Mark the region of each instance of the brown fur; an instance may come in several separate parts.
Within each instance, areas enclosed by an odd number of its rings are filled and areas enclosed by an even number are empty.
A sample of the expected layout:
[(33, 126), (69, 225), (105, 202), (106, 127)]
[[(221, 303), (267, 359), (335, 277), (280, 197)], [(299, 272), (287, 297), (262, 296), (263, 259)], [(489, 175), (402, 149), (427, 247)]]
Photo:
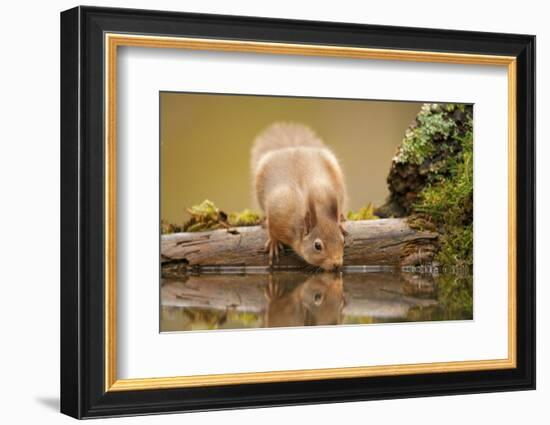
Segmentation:
[(271, 280), (266, 291), (266, 296), (268, 300), (268, 307), (265, 314), (265, 327), (309, 326), (318, 325), (331, 325), (340, 324), (342, 320), (342, 313), (345, 303), (342, 276), (338, 273), (321, 273), (313, 275), (302, 283), (285, 285)]
[[(327, 270), (331, 270), (342, 265), (344, 238), (342, 232), (341, 218), (345, 209), (346, 192), (343, 174), (336, 158), (311, 129), (303, 125), (294, 123), (276, 123), (269, 127), (256, 138), (252, 151), (252, 172), (256, 196), (259, 204), (265, 213), (268, 236), (266, 247), (269, 251), (271, 260), (278, 257), (279, 248), (281, 243), (289, 246), (309, 263)], [(323, 247), (320, 251), (315, 248), (316, 242)]]

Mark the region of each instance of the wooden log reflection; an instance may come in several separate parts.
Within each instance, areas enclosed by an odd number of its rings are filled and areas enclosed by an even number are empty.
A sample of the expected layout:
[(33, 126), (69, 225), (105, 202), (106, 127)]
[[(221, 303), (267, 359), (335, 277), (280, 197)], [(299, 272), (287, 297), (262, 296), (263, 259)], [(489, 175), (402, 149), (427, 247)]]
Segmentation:
[[(231, 327), (277, 327), (350, 323), (362, 323), (369, 318), (375, 321), (406, 320), (410, 308), (436, 306), (433, 278), (397, 273), (326, 273), (310, 274), (291, 272), (281, 272), (272, 274), (226, 275), (189, 275), (182, 279), (164, 279), (161, 288), (161, 305), (167, 320), (174, 322), (169, 330), (183, 330), (193, 328), (192, 323), (200, 320), (204, 328)], [(177, 320), (187, 323), (183, 329), (175, 329)], [(245, 318), (251, 323), (239, 325)], [(186, 318), (175, 319), (178, 314)]]

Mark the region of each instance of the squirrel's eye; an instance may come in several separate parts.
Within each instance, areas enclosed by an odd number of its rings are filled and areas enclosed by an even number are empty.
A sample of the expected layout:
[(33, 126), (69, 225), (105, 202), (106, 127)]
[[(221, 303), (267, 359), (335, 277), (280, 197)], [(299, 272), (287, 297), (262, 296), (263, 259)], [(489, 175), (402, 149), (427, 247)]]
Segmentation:
[(314, 246), (317, 251), (321, 251), (322, 249), (322, 243), (318, 240), (317, 239), (314, 243)]
[(318, 292), (314, 294), (314, 303), (317, 305), (321, 304), (323, 298), (321, 293), (319, 292)]

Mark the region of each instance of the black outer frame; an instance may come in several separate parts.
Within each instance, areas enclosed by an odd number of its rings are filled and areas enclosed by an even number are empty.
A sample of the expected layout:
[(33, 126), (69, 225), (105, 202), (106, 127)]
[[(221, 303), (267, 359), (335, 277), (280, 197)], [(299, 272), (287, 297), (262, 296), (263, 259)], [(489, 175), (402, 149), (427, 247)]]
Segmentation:
[[(535, 389), (535, 40), (535, 36), (320, 22), (124, 9), (81, 7), (61, 12), (61, 412), (79, 418), (317, 403)], [(345, 46), (515, 56), (517, 62), (517, 369), (444, 373), (277, 383), (246, 384), (198, 388), (112, 392), (104, 392), (104, 144), (104, 50), (103, 37), (105, 32), (110, 32)]]

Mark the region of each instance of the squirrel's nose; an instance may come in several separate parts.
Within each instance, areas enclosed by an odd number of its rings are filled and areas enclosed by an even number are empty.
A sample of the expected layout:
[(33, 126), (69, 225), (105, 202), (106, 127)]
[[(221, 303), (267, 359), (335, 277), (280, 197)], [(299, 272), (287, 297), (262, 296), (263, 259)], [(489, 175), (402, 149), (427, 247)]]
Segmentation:
[(333, 269), (335, 270), (342, 266), (342, 263), (340, 262), (335, 262), (333, 265)]

